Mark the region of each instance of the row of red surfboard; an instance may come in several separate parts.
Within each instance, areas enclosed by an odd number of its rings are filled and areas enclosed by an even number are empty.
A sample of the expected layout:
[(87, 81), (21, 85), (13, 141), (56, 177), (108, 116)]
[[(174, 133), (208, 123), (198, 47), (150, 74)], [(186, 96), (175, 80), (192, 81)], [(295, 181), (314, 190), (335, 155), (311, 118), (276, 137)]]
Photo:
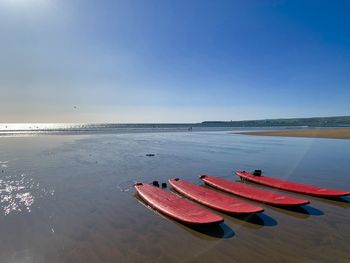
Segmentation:
[[(175, 194), (164, 190), (150, 184), (142, 183), (136, 183), (134, 186), (138, 194), (149, 206), (163, 214), (185, 224), (197, 225), (219, 223), (225, 221), (222, 217)], [(187, 198), (218, 211), (233, 215), (240, 215), (264, 212), (263, 208), (210, 189), (178, 178), (173, 179), (169, 179), (169, 183), (174, 190)], [(235, 195), (274, 206), (287, 207), (304, 205), (309, 203), (309, 200), (302, 199), (293, 197), (256, 188), (243, 183), (228, 180), (213, 176), (203, 175), (199, 177), (204, 183), (216, 189)], [(244, 171), (237, 171), (236, 175), (242, 179), (267, 186), (308, 195), (327, 198), (337, 198), (343, 196), (350, 195), (350, 192), (330, 189), (287, 181)]]

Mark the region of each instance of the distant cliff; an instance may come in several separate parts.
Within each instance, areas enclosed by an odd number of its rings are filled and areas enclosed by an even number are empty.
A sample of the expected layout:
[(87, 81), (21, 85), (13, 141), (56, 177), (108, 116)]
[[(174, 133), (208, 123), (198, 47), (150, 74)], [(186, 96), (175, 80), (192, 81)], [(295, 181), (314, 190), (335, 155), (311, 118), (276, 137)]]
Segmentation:
[(243, 127), (265, 127), (288, 126), (298, 126), (321, 127), (350, 127), (350, 116), (339, 116), (335, 117), (323, 117), (301, 118), (296, 118), (274, 119), (255, 120), (235, 121), (205, 121), (200, 124), (207, 126), (212, 126)]

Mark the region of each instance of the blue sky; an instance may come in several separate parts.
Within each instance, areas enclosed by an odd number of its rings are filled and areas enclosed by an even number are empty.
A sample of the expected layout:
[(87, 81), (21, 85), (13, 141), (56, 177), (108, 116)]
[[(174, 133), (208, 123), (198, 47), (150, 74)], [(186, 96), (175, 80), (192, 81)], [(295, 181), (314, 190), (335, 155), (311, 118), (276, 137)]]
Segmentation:
[(0, 0), (0, 122), (199, 122), (205, 120), (233, 120), (294, 117), (349, 115), (350, 83), (350, 4), (346, 1), (224, 1), (207, 1), (127, 0), (123, 1), (59, 0)]

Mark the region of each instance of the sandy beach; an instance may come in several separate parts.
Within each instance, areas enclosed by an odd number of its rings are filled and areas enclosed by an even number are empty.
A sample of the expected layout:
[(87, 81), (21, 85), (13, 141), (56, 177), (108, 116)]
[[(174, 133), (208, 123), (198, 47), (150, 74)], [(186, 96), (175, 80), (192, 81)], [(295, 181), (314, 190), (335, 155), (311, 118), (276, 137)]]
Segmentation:
[[(350, 183), (349, 170), (350, 140), (318, 140), (316, 144), (309, 140), (293, 140), (289, 138), (270, 138), (264, 141), (261, 137), (240, 135), (234, 136), (227, 132), (188, 132), (159, 133), (150, 133), (70, 135), (5, 136), (0, 138), (0, 185), (1, 193), (0, 212), (0, 262), (174, 262), (272, 262), (331, 262), (345, 262), (350, 256), (349, 247), (350, 231), (348, 216), (350, 205), (349, 198), (342, 200), (329, 200), (284, 192), (288, 195), (308, 199), (311, 203), (295, 210), (279, 208), (248, 200), (244, 201), (263, 207), (265, 211), (257, 216), (244, 218), (217, 213), (226, 220), (215, 229), (198, 229), (188, 227), (156, 213), (138, 199), (132, 186), (135, 181), (148, 182), (155, 180), (166, 183), (169, 178), (178, 177), (196, 184), (203, 184), (197, 177), (201, 174), (215, 175), (230, 180), (238, 180), (232, 173), (236, 169), (262, 169), (268, 175), (299, 182), (339, 189), (349, 190)], [(149, 158), (148, 153), (156, 154)]]
[(299, 137), (320, 138), (345, 139), (350, 139), (350, 128), (341, 128), (337, 129), (317, 129), (295, 130), (287, 130), (267, 131), (263, 131), (243, 132), (238, 134), (241, 134), (247, 135), (268, 136), (272, 136), (293, 137)]

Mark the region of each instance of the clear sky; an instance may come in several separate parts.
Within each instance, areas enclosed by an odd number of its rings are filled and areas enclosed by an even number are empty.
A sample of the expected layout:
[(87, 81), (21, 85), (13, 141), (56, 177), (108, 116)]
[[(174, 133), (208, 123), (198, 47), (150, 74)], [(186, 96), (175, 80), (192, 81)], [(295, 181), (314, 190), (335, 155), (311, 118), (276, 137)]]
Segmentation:
[(0, 0), (0, 122), (199, 122), (205, 120), (236, 120), (284, 117), (296, 117), (350, 115), (350, 1), (294, 0), (287, 1), (181, 0), (109, 0)]

